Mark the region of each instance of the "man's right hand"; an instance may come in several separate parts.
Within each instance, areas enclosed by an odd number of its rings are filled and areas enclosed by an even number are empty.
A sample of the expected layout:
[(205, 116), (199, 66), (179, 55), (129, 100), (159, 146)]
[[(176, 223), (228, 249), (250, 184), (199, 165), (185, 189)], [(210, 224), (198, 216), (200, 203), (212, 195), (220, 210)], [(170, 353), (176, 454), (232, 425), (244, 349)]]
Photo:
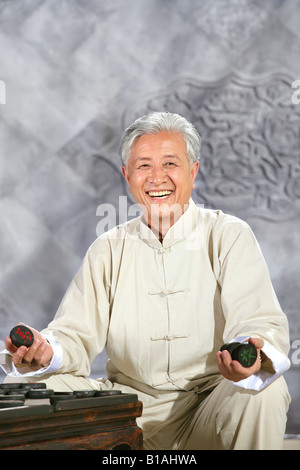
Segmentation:
[[(18, 369), (24, 366), (29, 367), (33, 372), (41, 368), (46, 367), (50, 364), (53, 355), (53, 351), (52, 347), (48, 341), (36, 330), (30, 327), (34, 335), (34, 342), (29, 348), (25, 346), (16, 347), (12, 342), (11, 338), (7, 337), (5, 341), (5, 346), (8, 351), (12, 354), (12, 359), (14, 364)], [(20, 323), (19, 323), (21, 325), (25, 325)]]

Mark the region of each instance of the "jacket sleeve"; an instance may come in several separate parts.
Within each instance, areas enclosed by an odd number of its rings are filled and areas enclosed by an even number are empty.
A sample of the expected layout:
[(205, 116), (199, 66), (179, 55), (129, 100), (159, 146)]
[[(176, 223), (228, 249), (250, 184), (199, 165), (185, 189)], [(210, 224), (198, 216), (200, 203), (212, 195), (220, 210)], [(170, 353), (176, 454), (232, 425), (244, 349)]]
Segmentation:
[(289, 334), (287, 317), (282, 311), (271, 282), (269, 271), (257, 241), (250, 227), (243, 221), (224, 224), (219, 232), (218, 247), (218, 254), (219, 272), (218, 281), (221, 291), (221, 297), (222, 307), (225, 318), (224, 343), (236, 340), (243, 340), (255, 336), (263, 338), (265, 342), (264, 357), (262, 368), (268, 374), (263, 374), (265, 378), (274, 375), (273, 379), (289, 368), (289, 360), (287, 356), (289, 351)]
[(97, 240), (90, 248), (84, 258), (81, 266), (70, 285), (53, 320), (42, 333), (51, 337), (60, 344), (62, 351), (62, 363), (57, 373), (72, 373), (76, 375), (89, 375), (92, 363), (96, 356), (103, 351), (106, 341), (109, 322), (110, 305), (109, 300), (110, 285), (109, 272), (110, 247), (107, 240)]

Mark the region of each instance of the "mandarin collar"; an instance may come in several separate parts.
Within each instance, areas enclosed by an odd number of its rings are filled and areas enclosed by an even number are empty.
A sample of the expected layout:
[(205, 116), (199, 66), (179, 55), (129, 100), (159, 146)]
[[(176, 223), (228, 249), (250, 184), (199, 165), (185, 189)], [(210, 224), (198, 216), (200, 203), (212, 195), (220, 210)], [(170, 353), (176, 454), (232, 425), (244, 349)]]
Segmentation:
[(139, 235), (141, 239), (151, 246), (159, 249), (163, 248), (167, 248), (175, 243), (184, 239), (191, 233), (195, 226), (196, 218), (196, 206), (193, 200), (190, 197), (188, 206), (184, 213), (180, 217), (170, 229), (168, 230), (163, 239), (161, 243), (156, 235), (148, 226), (143, 216), (140, 217)]

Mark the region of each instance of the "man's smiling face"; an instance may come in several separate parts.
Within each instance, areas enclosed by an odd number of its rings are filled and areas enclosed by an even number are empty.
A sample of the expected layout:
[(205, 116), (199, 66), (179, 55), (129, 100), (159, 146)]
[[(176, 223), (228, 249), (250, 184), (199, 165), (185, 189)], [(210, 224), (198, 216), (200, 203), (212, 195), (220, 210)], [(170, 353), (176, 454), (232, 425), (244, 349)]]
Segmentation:
[(128, 167), (122, 166), (122, 172), (129, 185), (129, 190), (138, 204), (142, 207), (149, 226), (151, 226), (151, 213), (158, 215), (160, 223), (165, 216), (170, 217), (170, 208), (177, 208), (176, 213), (171, 221), (171, 225), (177, 220), (187, 207), (199, 166), (197, 161), (191, 167), (186, 151), (186, 145), (182, 135), (175, 133), (161, 132), (157, 134), (146, 134), (136, 139), (131, 149)]

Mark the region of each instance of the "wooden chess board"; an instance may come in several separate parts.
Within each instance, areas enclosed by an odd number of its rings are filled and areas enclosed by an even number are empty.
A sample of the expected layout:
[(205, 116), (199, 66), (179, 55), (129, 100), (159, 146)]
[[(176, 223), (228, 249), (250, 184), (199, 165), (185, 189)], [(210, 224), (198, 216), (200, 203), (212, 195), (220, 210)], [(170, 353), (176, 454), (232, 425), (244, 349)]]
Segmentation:
[[(29, 388), (27, 383), (27, 393), (25, 384), (19, 384), (19, 387), (12, 388), (12, 384), (1, 384), (0, 389), (0, 449), (23, 450), (78, 450), (82, 449), (93, 450), (109, 450), (120, 449), (143, 450), (143, 436), (142, 431), (137, 425), (136, 420), (142, 413), (142, 404), (138, 399), (137, 395), (124, 393), (115, 391), (108, 394), (94, 391), (75, 391), (70, 393), (54, 392), (53, 390)], [(24, 399), (20, 405), (20, 398), (23, 394)], [(9, 407), (5, 407), (5, 403), (9, 403)]]

